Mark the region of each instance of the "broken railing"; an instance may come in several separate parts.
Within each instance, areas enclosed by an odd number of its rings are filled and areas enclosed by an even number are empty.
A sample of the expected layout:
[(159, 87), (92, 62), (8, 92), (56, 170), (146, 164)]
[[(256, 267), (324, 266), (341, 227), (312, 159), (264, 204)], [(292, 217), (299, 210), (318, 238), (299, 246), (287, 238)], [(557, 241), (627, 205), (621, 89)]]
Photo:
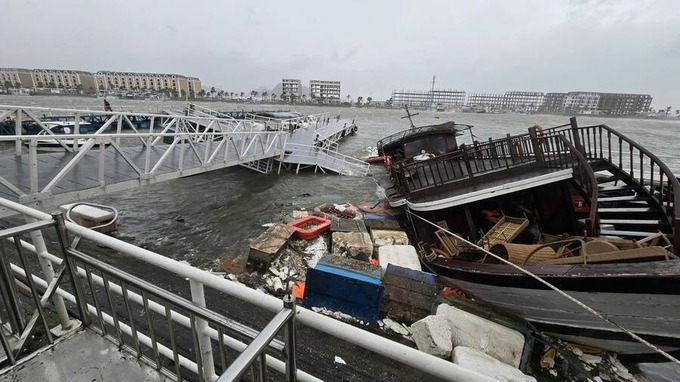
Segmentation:
[[(31, 224), (0, 230), (0, 237), (14, 245), (20, 257), (49, 263), (48, 270), (54, 268), (58, 271), (50, 277), (35, 271), (37, 267), (15, 260), (17, 255), (1, 253), (7, 272), (0, 273), (1, 286), (17, 282), (28, 284), (34, 301), (42, 308), (52, 308), (58, 311), (66, 304), (71, 315), (60, 321), (64, 330), (71, 327), (70, 319), (76, 318), (143, 362), (157, 369), (171, 379), (209, 381), (226, 380), (252, 370), (252, 380), (266, 380), (267, 370), (282, 373), (287, 380), (319, 381), (315, 377), (296, 368), (294, 345), (296, 322), (369, 350), (442, 380), (463, 381), (487, 381), (491, 379), (454, 364), (309, 310), (295, 306), (291, 300), (284, 301), (161, 255), (63, 220), (59, 215), (52, 216), (1, 198), (0, 206), (14, 211)], [(71, 244), (74, 237), (80, 237), (79, 248), (95, 246), (142, 264), (156, 274), (166, 271), (187, 282), (190, 299), (179, 296), (94, 258)], [(216, 293), (228, 295), (244, 302), (253, 310), (263, 309), (273, 317), (262, 330), (258, 331), (230, 319), (220, 312), (226, 310), (223, 298), (209, 299), (205, 297)], [(41, 232), (54, 226), (60, 243), (58, 250), (48, 251)], [(274, 333), (284, 328), (283, 340), (276, 339)], [(24, 355), (9, 347), (11, 356)], [(35, 322), (45, 314), (39, 312), (34, 314)], [(181, 284), (173, 284), (173, 288), (183, 289)], [(240, 353), (238, 357), (229, 356), (234, 352)], [(31, 239), (24, 237), (29, 230)]]

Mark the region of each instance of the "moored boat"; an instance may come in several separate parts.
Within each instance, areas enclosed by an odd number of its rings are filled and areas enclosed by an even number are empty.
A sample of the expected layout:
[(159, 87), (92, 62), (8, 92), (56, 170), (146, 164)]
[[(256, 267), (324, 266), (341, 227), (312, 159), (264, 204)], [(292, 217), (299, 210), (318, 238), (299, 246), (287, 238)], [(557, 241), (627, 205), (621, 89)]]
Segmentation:
[[(673, 354), (680, 352), (680, 262), (674, 254), (680, 250), (678, 210), (673, 201), (680, 196), (680, 184), (668, 167), (649, 151), (606, 125), (580, 127), (573, 118), (568, 124), (549, 129), (529, 128), (529, 133), (458, 146), (455, 133), (436, 138), (422, 132), (426, 128), (413, 128), (383, 139), (378, 144), (379, 154), (392, 156), (386, 195), (389, 205), (406, 209), (412, 234), (421, 245), (422, 261), (446, 283), (461, 289), (471, 296), (506, 312), (523, 317), (546, 332), (571, 341), (631, 355), (644, 356), (655, 354), (655, 350), (633, 338), (628, 331)], [(594, 309), (600, 318), (529, 275), (534, 274)], [(522, 224), (497, 225), (508, 216), (518, 217)], [(498, 260), (499, 246), (506, 250)]]

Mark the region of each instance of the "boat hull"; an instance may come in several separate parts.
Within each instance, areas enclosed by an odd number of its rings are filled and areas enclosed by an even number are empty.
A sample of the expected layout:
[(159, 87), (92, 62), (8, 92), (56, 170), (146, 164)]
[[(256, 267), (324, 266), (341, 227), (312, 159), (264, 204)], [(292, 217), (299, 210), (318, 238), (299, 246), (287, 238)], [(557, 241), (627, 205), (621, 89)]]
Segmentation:
[[(610, 320), (668, 352), (680, 355), (680, 260), (625, 264), (550, 266), (536, 266), (527, 268), (576, 299), (599, 312)], [(458, 287), (473, 297), (508, 313), (519, 316), (534, 324), (539, 330), (565, 340), (597, 347), (640, 359), (654, 360), (655, 351), (551, 289), (506, 265), (471, 264), (459, 261), (451, 261), (446, 266), (430, 264), (436, 272), (441, 274), (444, 282)]]

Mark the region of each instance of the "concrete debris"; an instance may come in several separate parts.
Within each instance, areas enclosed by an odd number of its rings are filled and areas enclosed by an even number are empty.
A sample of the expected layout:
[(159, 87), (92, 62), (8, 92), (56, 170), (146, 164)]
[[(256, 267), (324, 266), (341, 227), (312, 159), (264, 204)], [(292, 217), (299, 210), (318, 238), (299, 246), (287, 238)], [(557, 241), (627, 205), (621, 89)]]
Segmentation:
[(294, 210), (292, 213), (293, 220), (294, 219), (298, 219), (303, 218), (309, 216), (309, 212), (301, 209), (302, 210)]
[(406, 326), (395, 321), (389, 318), (385, 318), (383, 319), (382, 320), (382, 324), (383, 330), (389, 329), (390, 330), (398, 334), (400, 334), (404, 336), (408, 336), (411, 335), (411, 331)]
[(346, 362), (341, 357), (337, 356), (335, 356), (334, 359), (334, 363), (336, 363), (346, 365)]
[(515, 382), (535, 382), (536, 379), (523, 373), (518, 369), (496, 359), (478, 350), (463, 346), (457, 346), (453, 349), (452, 361), (460, 366), (479, 373), (502, 381)]
[(441, 304), (437, 308), (437, 315), (441, 315), (447, 318), (451, 328), (453, 345), (469, 347), (479, 350), (500, 361), (517, 368), (520, 363), (525, 341), (524, 337), (521, 333), (449, 305)]
[(375, 247), (380, 247), (388, 245), (408, 245), (409, 241), (406, 232), (398, 230), (388, 230), (372, 229), (371, 233), (373, 239), (373, 243)]
[(332, 232), (332, 254), (341, 254), (361, 260), (367, 260), (373, 255), (373, 246), (370, 235), (364, 232)]
[(413, 334), (412, 337), (416, 344), (418, 349), (424, 352), (441, 358), (448, 359), (451, 357), (452, 345), (452, 337), (450, 328), (447, 319), (441, 316), (427, 316), (411, 325), (410, 329)]

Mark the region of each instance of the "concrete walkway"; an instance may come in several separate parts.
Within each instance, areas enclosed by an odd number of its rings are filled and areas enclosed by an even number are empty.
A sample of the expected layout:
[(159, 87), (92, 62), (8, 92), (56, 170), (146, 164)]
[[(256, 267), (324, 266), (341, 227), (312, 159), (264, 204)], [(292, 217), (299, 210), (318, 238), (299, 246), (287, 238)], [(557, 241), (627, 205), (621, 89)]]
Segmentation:
[(20, 381), (25, 382), (69, 382), (122, 381), (161, 382), (168, 380), (151, 367), (138, 361), (134, 355), (118, 350), (117, 346), (105, 339), (101, 335), (86, 329), (58, 341), (54, 346), (26, 360), (3, 372), (0, 376), (0, 382)]

